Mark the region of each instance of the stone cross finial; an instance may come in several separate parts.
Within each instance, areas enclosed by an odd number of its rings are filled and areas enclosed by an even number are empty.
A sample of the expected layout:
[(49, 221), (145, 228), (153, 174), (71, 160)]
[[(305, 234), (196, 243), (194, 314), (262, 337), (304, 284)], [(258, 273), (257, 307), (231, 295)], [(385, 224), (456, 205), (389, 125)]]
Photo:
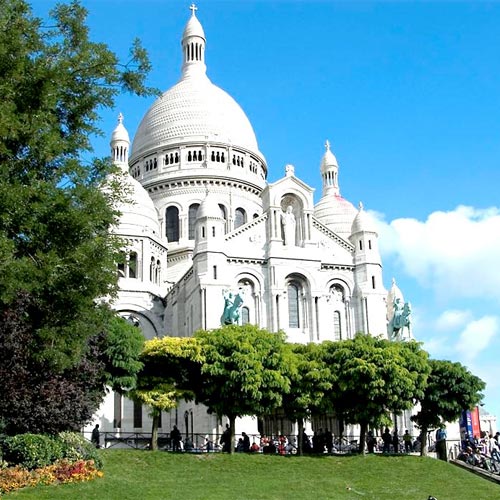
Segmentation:
[(124, 117), (122, 113), (120, 112), (118, 116), (118, 123), (120, 124), (124, 123), (123, 122)]
[(330, 151), (330, 144), (329, 140), (326, 140), (325, 145), (325, 147), (326, 151)]
[(294, 171), (295, 169), (293, 165), (289, 164), (288, 163), (285, 167), (285, 170), (286, 176), (292, 176), (294, 175)]
[(359, 209), (360, 211), (364, 209), (363, 203), (360, 201), (359, 204)]
[(195, 16), (195, 13), (198, 9), (194, 3), (193, 2), (189, 8), (191, 10), (192, 14), (192, 16)]

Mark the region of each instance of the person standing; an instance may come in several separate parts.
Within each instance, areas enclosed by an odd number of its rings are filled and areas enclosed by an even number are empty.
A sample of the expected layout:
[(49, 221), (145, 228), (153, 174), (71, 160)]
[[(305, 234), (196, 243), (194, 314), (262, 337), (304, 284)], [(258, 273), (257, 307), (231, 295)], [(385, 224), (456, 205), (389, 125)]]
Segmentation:
[(410, 453), (412, 450), (412, 438), (410, 435), (408, 430), (406, 430), (403, 436), (403, 439), (406, 453)]
[(441, 460), (447, 461), (447, 452), (446, 439), (447, 435), (444, 426), (440, 426), (436, 432), (436, 448), (437, 458)]
[(170, 434), (170, 435), (172, 450), (172, 451), (177, 452), (175, 451), (180, 451), (180, 443), (182, 438), (179, 430), (175, 424)]
[(375, 449), (376, 440), (374, 436), (372, 431), (370, 430), (367, 435), (366, 440), (367, 447), (368, 451), (368, 453), (374, 453)]
[(92, 431), (91, 437), (91, 441), (95, 446), (96, 448), (100, 448), (100, 435), (99, 424), (96, 424), (93, 430)]
[(392, 442), (394, 453), (399, 453), (399, 438), (398, 433), (396, 428), (393, 433), (392, 440)]
[(244, 432), (242, 432), (243, 446), (243, 451), (245, 452), (249, 452), (250, 450), (250, 440), (248, 435)]
[(390, 453), (391, 439), (392, 441), (391, 435), (388, 428), (386, 427), (383, 434), (382, 433), (383, 449), (383, 453)]
[(231, 433), (229, 424), (226, 423), (226, 428), (223, 433), (220, 439), (220, 443), (222, 446), (222, 451), (224, 452), (228, 452), (228, 454), (231, 450)]

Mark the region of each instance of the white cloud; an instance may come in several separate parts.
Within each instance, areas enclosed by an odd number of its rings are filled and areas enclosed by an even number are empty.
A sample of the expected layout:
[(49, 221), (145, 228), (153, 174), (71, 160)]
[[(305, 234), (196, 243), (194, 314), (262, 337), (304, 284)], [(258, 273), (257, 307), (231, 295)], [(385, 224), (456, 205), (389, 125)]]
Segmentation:
[(472, 207), (460, 206), (448, 212), (437, 211), (429, 215), (425, 221), (409, 218), (396, 219), (388, 224), (380, 214), (374, 213), (378, 225), (380, 247), (383, 258), (396, 258), (406, 274), (418, 281), (421, 286), (434, 289), (438, 295), (450, 298), (457, 297), (493, 297), (500, 301), (500, 210), (495, 207), (487, 209), (476, 209)]
[(460, 334), (456, 346), (456, 350), (467, 360), (471, 360), (477, 357), (477, 355), (486, 349), (497, 334), (499, 327), (499, 319), (494, 316), (485, 316), (479, 319), (469, 322)]
[(452, 310), (447, 310), (440, 314), (435, 323), (435, 327), (437, 330), (444, 331), (456, 330), (464, 326), (469, 321), (472, 319), (471, 312), (467, 310), (463, 310), (451, 309)]

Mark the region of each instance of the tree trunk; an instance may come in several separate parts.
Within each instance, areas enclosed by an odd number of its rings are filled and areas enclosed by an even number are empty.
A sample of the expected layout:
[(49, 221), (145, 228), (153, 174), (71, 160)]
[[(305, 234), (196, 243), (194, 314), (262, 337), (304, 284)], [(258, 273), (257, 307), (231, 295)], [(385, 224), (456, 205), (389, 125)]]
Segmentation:
[(366, 438), (367, 424), (365, 423), (361, 423), (360, 426), (360, 434), (359, 441), (358, 452), (362, 454), (365, 454), (365, 442)]
[(422, 426), (421, 429), (420, 439), (421, 443), (421, 447), (420, 456), (427, 456), (427, 439), (428, 427), (426, 426)]
[(230, 438), (229, 449), (229, 453), (232, 454), (234, 453), (235, 431), (235, 416), (228, 416), (229, 420), (230, 428)]
[(158, 431), (159, 417), (159, 413), (155, 411), (153, 414), (152, 419), (152, 425), (151, 440), (150, 449), (154, 451), (158, 450)]
[(297, 419), (298, 431), (297, 454), (300, 456), (304, 455), (303, 454), (303, 421), (302, 417)]

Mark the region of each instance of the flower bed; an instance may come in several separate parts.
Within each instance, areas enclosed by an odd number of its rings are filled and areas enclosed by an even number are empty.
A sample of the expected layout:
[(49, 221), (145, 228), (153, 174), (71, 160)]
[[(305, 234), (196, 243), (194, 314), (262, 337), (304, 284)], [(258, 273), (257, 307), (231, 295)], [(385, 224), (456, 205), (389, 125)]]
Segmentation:
[(0, 469), (0, 494), (7, 493), (20, 488), (34, 486), (42, 484), (43, 485), (67, 483), (87, 481), (103, 476), (103, 472), (99, 470), (93, 460), (79, 460), (72, 462), (65, 460), (60, 460), (51, 465), (31, 470), (25, 469), (19, 466), (12, 467), (8, 467)]

